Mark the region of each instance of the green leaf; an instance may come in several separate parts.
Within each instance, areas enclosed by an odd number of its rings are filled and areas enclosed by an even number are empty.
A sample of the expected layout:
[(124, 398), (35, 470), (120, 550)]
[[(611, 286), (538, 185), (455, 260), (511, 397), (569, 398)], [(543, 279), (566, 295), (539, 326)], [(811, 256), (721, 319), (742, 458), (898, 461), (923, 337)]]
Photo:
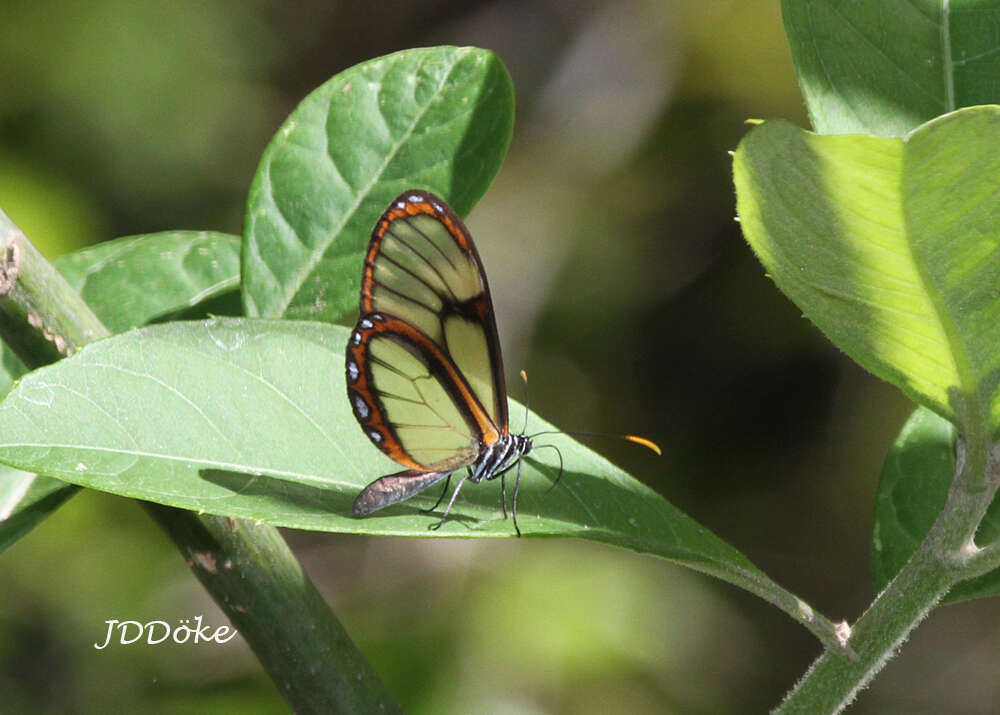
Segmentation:
[(1000, 425), (1000, 402), (997, 398), (1000, 361), (1000, 304), (995, 291), (1000, 281), (1000, 186), (1000, 107), (962, 109), (924, 125), (903, 139), (862, 136), (817, 136), (782, 121), (767, 122), (748, 133), (735, 155), (734, 168), (738, 211), (744, 235), (776, 283), (833, 342), (863, 366), (964, 429), (970, 419), (988, 421), (994, 435)]
[[(57, 258), (53, 264), (81, 295), (109, 329), (117, 331), (180, 312), (195, 305), (222, 300), (239, 290), (239, 237), (210, 232), (172, 231), (116, 239)], [(77, 489), (61, 480), (5, 469), (0, 469), (0, 551), (15, 542), (67, 500)], [(6, 345), (0, 345), (0, 394), (6, 394), (15, 380), (28, 371)]]
[[(909, 559), (925, 537), (944, 506), (955, 471), (955, 428), (951, 423), (925, 408), (918, 408), (907, 421), (886, 457), (877, 491), (872, 546), (872, 573), (876, 592), (881, 591)], [(945, 599), (946, 603), (1000, 594), (1000, 569), (957, 585)], [(994, 543), (1000, 534), (1000, 500), (994, 500), (976, 536), (977, 545), (984, 546)]]
[(963, 107), (1000, 102), (1000, 85), (994, 80), (1000, 71), (1000, 56), (996, 52), (995, 28), (1000, 22), (1000, 1), (957, 0), (950, 3), (903, 0), (782, 0), (783, 18), (798, 78), (814, 129), (821, 134), (863, 133), (899, 137), (936, 116)]
[(252, 185), (248, 201), (243, 256), (243, 295), (246, 315), (334, 320), (356, 311), (363, 254), (378, 216), (399, 193), (414, 187), (438, 193), (463, 216), (478, 201), (499, 169), (513, 130), (513, 90), (507, 70), (492, 52), (475, 48), (437, 47), (404, 51), (359, 64), (335, 76), (303, 100), (278, 131), (265, 152)]
[[(364, 519), (351, 517), (351, 504), (360, 489), (375, 478), (400, 469), (369, 442), (350, 411), (343, 376), (344, 350), (350, 331), (323, 323), (237, 319), (219, 319), (197, 323), (171, 323), (139, 329), (89, 345), (74, 356), (25, 376), (0, 407), (0, 460), (21, 469), (52, 474), (80, 485), (164, 504), (295, 528), (356, 533), (457, 537), (514, 535), (511, 522), (502, 518), (497, 481), (464, 487), (448, 521), (437, 531), (427, 530), (439, 517), (418, 511), (433, 505), (438, 493), (423, 494)], [(648, 488), (585, 447), (560, 434), (550, 440), (561, 449), (565, 472), (550, 492), (559, 464), (552, 450), (537, 449), (525, 459), (519, 502), (519, 525), (526, 535), (569, 535), (602, 541), (656, 554), (732, 580), (737, 572), (744, 578), (764, 578), (747, 559)], [(530, 430), (546, 430), (552, 426), (532, 416)]]
[(173, 315), (203, 301), (239, 291), (240, 238), (215, 232), (168, 231), (159, 233), (119, 238), (57, 258), (52, 262), (112, 333)]
[(77, 488), (67, 485), (64, 481), (20, 471), (4, 466), (0, 466), (0, 553), (12, 545), (75, 493)]

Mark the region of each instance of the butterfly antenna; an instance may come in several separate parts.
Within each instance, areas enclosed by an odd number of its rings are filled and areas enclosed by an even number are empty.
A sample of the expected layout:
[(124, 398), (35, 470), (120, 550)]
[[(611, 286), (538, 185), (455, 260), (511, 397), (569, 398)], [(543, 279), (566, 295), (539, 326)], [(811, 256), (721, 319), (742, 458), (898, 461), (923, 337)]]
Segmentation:
[(530, 435), (531, 440), (539, 436), (553, 434), (562, 434), (574, 436), (588, 436), (618, 439), (632, 442), (641, 445), (662, 456), (662, 451), (658, 444), (646, 438), (634, 435), (626, 434), (613, 434), (596, 432), (549, 430)]

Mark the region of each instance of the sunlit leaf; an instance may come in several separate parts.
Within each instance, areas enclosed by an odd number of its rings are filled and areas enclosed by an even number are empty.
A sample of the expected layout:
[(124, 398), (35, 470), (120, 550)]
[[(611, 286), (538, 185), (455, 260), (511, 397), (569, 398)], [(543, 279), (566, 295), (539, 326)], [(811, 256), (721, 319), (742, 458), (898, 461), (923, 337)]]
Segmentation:
[(902, 139), (852, 135), (819, 137), (781, 121), (767, 122), (751, 131), (736, 152), (734, 169), (740, 219), (744, 234), (776, 283), (834, 343), (867, 369), (904, 390), (915, 400), (962, 426), (963, 415), (988, 413), (994, 434), (1000, 426), (1000, 402), (997, 398), (1000, 358), (1000, 223), (1000, 155), (994, 150), (1000, 140), (1000, 107), (968, 108), (934, 120)]
[(494, 53), (476, 48), (437, 47), (408, 50), (359, 64), (335, 76), (304, 99), (279, 130), (265, 152), (252, 185), (248, 201), (243, 259), (243, 296), (247, 315), (335, 320), (356, 310), (363, 255), (375, 221), (391, 200), (408, 188), (427, 189), (441, 196), (464, 216), (484, 193), (506, 153), (513, 127), (513, 91), (509, 75)]

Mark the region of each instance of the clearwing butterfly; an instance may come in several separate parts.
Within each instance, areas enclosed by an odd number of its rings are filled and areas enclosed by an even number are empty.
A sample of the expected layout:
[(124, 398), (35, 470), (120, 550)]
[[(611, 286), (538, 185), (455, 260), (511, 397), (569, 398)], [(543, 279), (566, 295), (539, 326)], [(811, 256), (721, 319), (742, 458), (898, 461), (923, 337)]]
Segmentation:
[[(444, 479), (448, 480), (435, 508), (445, 496), (452, 472), (465, 469), (435, 530), (444, 523), (463, 484), (500, 478), (503, 512), (506, 519), (505, 473), (518, 466), (512, 501), (513, 524), (518, 535), (517, 500), (521, 477), (521, 458), (534, 449), (531, 436), (509, 433), (507, 397), (501, 354), (493, 306), (483, 265), (466, 227), (446, 202), (427, 192), (412, 189), (395, 198), (375, 225), (362, 272), (360, 315), (346, 350), (347, 391), (355, 416), (367, 436), (382, 451), (407, 469), (375, 480), (362, 490), (352, 505), (354, 515), (363, 516), (411, 497)], [(626, 439), (661, 453), (658, 445), (639, 436), (578, 433)]]
[(445, 521), (463, 483), (501, 478), (503, 509), (506, 518), (505, 472), (518, 465), (512, 504), (513, 522), (518, 536), (517, 497), (520, 484), (520, 459), (533, 449), (530, 437), (509, 432), (507, 399), (501, 353), (493, 307), (483, 265), (466, 226), (445, 202), (426, 191), (406, 191), (390, 204), (374, 227), (363, 268), (359, 319), (350, 337), (346, 353), (347, 390), (355, 417), (372, 443), (407, 469), (376, 479), (361, 491), (353, 505), (353, 514), (360, 517), (412, 497), (461, 469), (465, 469), (435, 530)]

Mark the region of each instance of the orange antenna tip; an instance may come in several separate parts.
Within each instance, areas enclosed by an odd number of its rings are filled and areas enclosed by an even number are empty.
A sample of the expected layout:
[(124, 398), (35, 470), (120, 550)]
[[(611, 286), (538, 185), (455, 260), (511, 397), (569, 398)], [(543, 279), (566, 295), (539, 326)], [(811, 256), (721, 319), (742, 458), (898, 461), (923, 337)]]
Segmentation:
[(640, 437), (633, 435), (623, 435), (624, 439), (641, 445), (646, 447), (654, 452), (658, 455), (662, 456), (662, 449), (654, 442), (645, 438)]

